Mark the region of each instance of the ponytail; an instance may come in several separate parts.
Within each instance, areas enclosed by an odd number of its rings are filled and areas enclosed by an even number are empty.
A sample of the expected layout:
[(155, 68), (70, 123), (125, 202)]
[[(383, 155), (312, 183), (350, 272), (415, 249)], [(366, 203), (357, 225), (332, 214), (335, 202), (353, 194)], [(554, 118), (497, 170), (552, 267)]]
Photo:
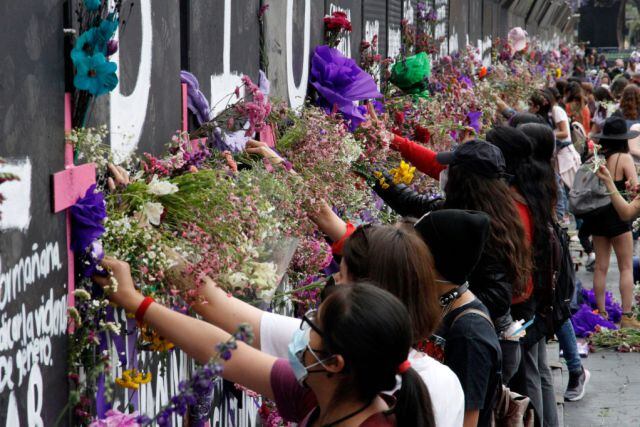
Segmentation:
[(402, 382), (401, 387), (395, 394), (397, 401), (394, 410), (396, 417), (396, 422), (398, 426), (432, 427), (436, 425), (430, 396), (422, 378), (413, 368), (409, 368), (401, 374)]
[(401, 426), (431, 427), (435, 425), (430, 397), (422, 379), (407, 360), (413, 340), (411, 322), (408, 311), (399, 299), (388, 292), (368, 283), (363, 282), (353, 285), (342, 285), (334, 288), (322, 305), (320, 321), (324, 331), (323, 346), (326, 353), (343, 356), (345, 363), (345, 373), (333, 397), (333, 403), (339, 402), (348, 396), (356, 396), (363, 402), (370, 402), (378, 395), (395, 388), (397, 375), (401, 375), (402, 383), (401, 387), (395, 394), (397, 401), (395, 406), (389, 412), (396, 416), (396, 425)]

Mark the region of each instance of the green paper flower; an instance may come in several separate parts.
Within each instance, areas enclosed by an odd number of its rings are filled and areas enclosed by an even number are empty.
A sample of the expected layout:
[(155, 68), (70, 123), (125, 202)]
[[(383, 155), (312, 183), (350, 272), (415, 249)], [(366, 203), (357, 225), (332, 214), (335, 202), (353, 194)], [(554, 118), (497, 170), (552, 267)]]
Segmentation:
[(404, 92), (408, 94), (423, 96), (427, 96), (428, 80), (431, 74), (431, 66), (429, 57), (424, 51), (416, 55), (408, 57), (403, 60), (396, 62), (393, 66), (390, 81)]

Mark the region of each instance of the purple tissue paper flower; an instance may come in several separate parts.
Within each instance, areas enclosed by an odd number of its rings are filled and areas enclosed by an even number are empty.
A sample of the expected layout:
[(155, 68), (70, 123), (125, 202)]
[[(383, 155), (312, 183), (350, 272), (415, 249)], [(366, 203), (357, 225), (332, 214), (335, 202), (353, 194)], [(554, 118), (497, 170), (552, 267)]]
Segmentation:
[(570, 318), (576, 335), (578, 337), (584, 337), (588, 336), (595, 331), (596, 326), (605, 327), (612, 330), (618, 329), (616, 325), (610, 321), (606, 320), (598, 314), (593, 313), (591, 308), (586, 304), (582, 304), (577, 312)]
[(187, 84), (187, 104), (189, 109), (196, 117), (198, 124), (211, 120), (211, 113), (209, 104), (204, 94), (200, 91), (198, 79), (190, 72), (182, 70), (180, 73), (181, 82)]
[[(622, 309), (619, 303), (615, 302), (615, 301), (611, 292), (605, 292), (605, 308), (607, 312), (609, 318), (612, 322), (617, 323), (621, 322), (622, 316)], [(598, 308), (594, 291), (591, 289), (582, 289), (582, 296), (584, 303), (588, 304), (592, 310), (596, 310)]]
[(354, 60), (344, 57), (339, 50), (323, 45), (316, 48), (312, 59), (310, 84), (317, 90), (319, 97), (318, 102), (328, 113), (332, 111), (334, 107), (343, 115), (345, 121), (349, 123), (352, 130), (358, 127), (365, 119), (364, 115), (357, 108), (356, 101), (382, 97), (372, 76), (361, 69)]
[(477, 133), (480, 133), (482, 126), (481, 117), (482, 119), (482, 112), (478, 111), (472, 111), (467, 114), (467, 118), (469, 126), (473, 128)]
[(79, 253), (83, 252), (89, 248), (93, 242), (101, 237), (105, 230), (103, 223), (107, 215), (103, 192), (95, 192), (96, 186), (94, 183), (87, 191), (84, 197), (80, 198), (71, 208), (71, 217), (72, 227), (71, 246), (72, 250)]

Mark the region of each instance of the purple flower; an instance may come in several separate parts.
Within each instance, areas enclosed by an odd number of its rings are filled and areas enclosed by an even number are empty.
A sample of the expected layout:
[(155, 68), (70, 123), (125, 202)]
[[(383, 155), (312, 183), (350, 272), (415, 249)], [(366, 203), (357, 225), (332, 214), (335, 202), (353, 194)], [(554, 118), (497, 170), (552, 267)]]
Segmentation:
[(107, 42), (107, 51), (106, 56), (108, 57), (114, 54), (118, 51), (118, 40), (112, 39)]
[(473, 128), (476, 132), (476, 133), (480, 133), (482, 126), (481, 117), (482, 119), (482, 112), (478, 111), (472, 111), (467, 114), (468, 125)]
[(335, 107), (343, 116), (346, 122), (350, 124), (351, 129), (357, 128), (365, 119), (364, 115), (360, 112), (355, 104), (356, 101), (382, 97), (372, 76), (364, 71), (351, 59), (345, 57), (336, 49), (323, 45), (316, 48), (312, 59), (311, 72), (311, 83), (319, 95), (318, 102), (329, 113)]
[(105, 230), (103, 222), (107, 215), (106, 210), (103, 193), (95, 191), (97, 185), (93, 184), (87, 191), (84, 197), (80, 198), (71, 208), (72, 233), (71, 240), (71, 246), (72, 250), (79, 253), (85, 251), (95, 241), (101, 237)]
[(458, 81), (463, 84), (466, 88), (470, 89), (473, 88), (474, 85), (472, 80), (467, 76), (465, 75), (461, 75), (463, 76), (458, 77)]
[[(605, 292), (605, 309), (607, 312), (609, 319), (615, 323), (620, 323), (622, 316), (622, 309), (619, 303), (615, 302), (611, 293), (612, 292)], [(595, 310), (598, 308), (594, 291), (592, 290), (582, 289), (582, 298), (586, 304), (590, 305), (591, 309)]]
[(187, 84), (187, 104), (189, 109), (196, 117), (198, 124), (211, 120), (210, 106), (205, 96), (200, 90), (198, 80), (194, 75), (187, 71), (182, 70), (180, 73), (181, 82)]
[(576, 336), (581, 337), (585, 337), (593, 333), (598, 325), (613, 330), (617, 330), (618, 328), (615, 324), (610, 321), (606, 320), (598, 314), (593, 313), (591, 308), (586, 304), (582, 304), (577, 312), (572, 316), (571, 320)]

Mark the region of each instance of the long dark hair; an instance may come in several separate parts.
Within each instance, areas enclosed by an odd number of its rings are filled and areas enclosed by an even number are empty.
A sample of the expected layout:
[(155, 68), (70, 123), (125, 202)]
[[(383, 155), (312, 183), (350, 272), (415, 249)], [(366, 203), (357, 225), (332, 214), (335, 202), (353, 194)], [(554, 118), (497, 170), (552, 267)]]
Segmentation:
[(538, 257), (549, 253), (550, 227), (553, 223), (553, 195), (539, 182), (542, 172), (532, 160), (533, 144), (530, 138), (522, 130), (506, 127), (496, 127), (487, 133), (487, 140), (500, 148), (505, 158), (507, 173), (512, 176), (511, 183), (524, 198), (530, 211), (534, 230), (533, 237), (534, 256)]
[(624, 139), (614, 139), (600, 138), (599, 143), (602, 147), (602, 151), (604, 155), (607, 159), (612, 155), (618, 153), (629, 153), (630, 149), (629, 150), (628, 140)]
[(385, 226), (360, 227), (346, 240), (343, 251), (343, 257), (350, 275), (356, 280), (367, 280), (390, 292), (404, 303), (412, 320), (414, 343), (429, 337), (439, 324), (441, 311), (438, 300), (438, 291), (435, 282), (433, 257), (427, 246), (414, 229)]
[(548, 197), (547, 202), (547, 209), (550, 213), (552, 219), (555, 218), (556, 205), (558, 201), (558, 183), (552, 162), (555, 155), (556, 139), (552, 131), (548, 126), (540, 125), (536, 123), (528, 123), (523, 125), (517, 126), (519, 130), (530, 138), (533, 145), (533, 151), (532, 162), (535, 167), (534, 172), (537, 174), (530, 180), (534, 183), (537, 183)]
[[(344, 377), (333, 399), (337, 401), (347, 395), (355, 395), (364, 402), (371, 401), (382, 392), (392, 390), (396, 385), (396, 376), (399, 366), (406, 360), (413, 341), (410, 317), (403, 303), (390, 293), (371, 284), (361, 283), (334, 287), (320, 308), (319, 321), (324, 332), (323, 339), (324, 350), (330, 354), (341, 355), (345, 362)], [(392, 410), (396, 416), (396, 425), (401, 426), (428, 427), (435, 426), (432, 403), (427, 389), (421, 377), (412, 367), (401, 373), (402, 379), (402, 386), (396, 393), (397, 403)]]
[(484, 251), (498, 257), (505, 266), (509, 279), (513, 286), (513, 295), (517, 296), (522, 294), (529, 279), (532, 261), (530, 248), (526, 241), (525, 233), (509, 189), (506, 183), (500, 179), (491, 179), (478, 174), (463, 165), (453, 165), (449, 167), (448, 180), (445, 188), (446, 198), (444, 208), (475, 210), (487, 213), (491, 219), (490, 235)]

